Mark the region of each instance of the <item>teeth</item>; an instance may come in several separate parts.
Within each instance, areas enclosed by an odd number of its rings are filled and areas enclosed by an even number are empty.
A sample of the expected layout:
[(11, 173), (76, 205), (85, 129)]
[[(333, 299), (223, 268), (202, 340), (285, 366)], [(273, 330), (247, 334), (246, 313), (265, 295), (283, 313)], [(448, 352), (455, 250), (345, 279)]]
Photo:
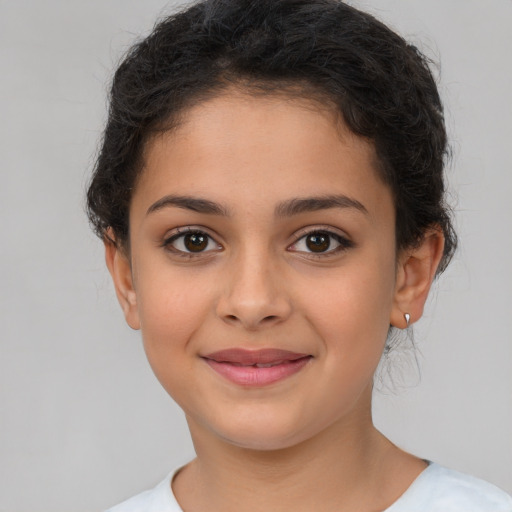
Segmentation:
[(258, 368), (267, 368), (272, 367), (278, 365), (282, 363), (282, 361), (278, 361), (280, 362), (268, 363), (267, 364), (259, 363), (258, 363), (254, 365)]
[(276, 362), (268, 363), (261, 363), (249, 364), (249, 365), (241, 363), (235, 362), (229, 362), (232, 366), (241, 367), (245, 367), (250, 366), (258, 368), (269, 368), (274, 366), (279, 365), (284, 363), (284, 361), (274, 361)]

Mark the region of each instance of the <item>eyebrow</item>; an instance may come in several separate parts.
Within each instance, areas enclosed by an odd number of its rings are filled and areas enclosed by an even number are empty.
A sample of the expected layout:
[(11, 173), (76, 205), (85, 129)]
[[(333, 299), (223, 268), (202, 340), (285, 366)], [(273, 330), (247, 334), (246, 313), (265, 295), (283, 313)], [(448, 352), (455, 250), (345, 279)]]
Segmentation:
[[(368, 212), (364, 205), (358, 201), (345, 195), (329, 195), (315, 197), (295, 198), (281, 202), (276, 207), (274, 213), (276, 217), (290, 217), (298, 214), (334, 208), (340, 208), (344, 209), (349, 208), (355, 209), (367, 215)], [(224, 216), (230, 216), (229, 209), (222, 205), (213, 201), (189, 196), (185, 196), (167, 195), (152, 204), (147, 210), (146, 215), (153, 213), (167, 207), (176, 207), (189, 210), (200, 213)]]
[(334, 208), (340, 208), (344, 209), (349, 208), (356, 209), (368, 216), (368, 211), (362, 203), (345, 195), (329, 195), (325, 196), (315, 197), (296, 198), (282, 202), (276, 207), (275, 214), (278, 217), (288, 217), (302, 213)]
[(146, 215), (160, 210), (164, 208), (172, 206), (193, 211), (199, 213), (226, 216), (230, 215), (228, 209), (219, 204), (209, 200), (187, 196), (183, 196), (167, 195), (152, 204), (147, 210)]

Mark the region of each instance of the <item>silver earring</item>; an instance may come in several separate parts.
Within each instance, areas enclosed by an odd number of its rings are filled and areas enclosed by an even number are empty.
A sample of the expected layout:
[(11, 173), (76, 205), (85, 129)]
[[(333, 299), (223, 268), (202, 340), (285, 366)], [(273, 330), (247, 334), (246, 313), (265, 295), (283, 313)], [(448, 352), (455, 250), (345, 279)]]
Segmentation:
[(410, 314), (406, 313), (404, 315), (406, 322), (406, 327), (408, 328), (410, 324)]

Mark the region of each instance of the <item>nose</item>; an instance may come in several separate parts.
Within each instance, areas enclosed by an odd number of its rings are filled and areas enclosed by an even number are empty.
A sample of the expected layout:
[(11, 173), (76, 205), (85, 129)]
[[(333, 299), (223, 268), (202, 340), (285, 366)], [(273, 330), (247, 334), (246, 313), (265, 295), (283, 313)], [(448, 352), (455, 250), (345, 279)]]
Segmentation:
[(257, 330), (283, 322), (289, 317), (292, 311), (292, 304), (283, 275), (269, 256), (263, 252), (263, 254), (247, 254), (233, 263), (227, 271), (228, 275), (224, 285), (223, 292), (217, 303), (217, 316), (227, 323), (241, 326), (247, 330)]

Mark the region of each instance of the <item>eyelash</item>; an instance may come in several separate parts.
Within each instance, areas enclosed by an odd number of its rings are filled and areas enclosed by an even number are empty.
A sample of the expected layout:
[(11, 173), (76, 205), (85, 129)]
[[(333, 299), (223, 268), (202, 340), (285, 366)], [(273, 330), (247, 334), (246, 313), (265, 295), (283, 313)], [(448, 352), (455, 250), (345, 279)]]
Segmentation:
[[(201, 229), (193, 227), (179, 228), (175, 233), (165, 239), (162, 244), (165, 249), (180, 257), (191, 259), (203, 256), (216, 250), (221, 250), (222, 246), (215, 241), (207, 232)], [(329, 238), (327, 250), (316, 253), (313, 251), (293, 251), (303, 254), (307, 254), (307, 258), (323, 258), (337, 254), (353, 247), (355, 244), (346, 237), (327, 228), (320, 227), (308, 230), (303, 230), (297, 238), (295, 242), (288, 246), (287, 251), (295, 247), (303, 240), (312, 235), (324, 235)], [(195, 253), (191, 251), (189, 252), (173, 247), (173, 243), (184, 238), (188, 235), (194, 235), (203, 236), (207, 238), (206, 250), (200, 250)], [(330, 249), (333, 238), (338, 245), (334, 249)], [(207, 249), (212, 241), (216, 245), (216, 249)]]
[(193, 235), (203, 236), (207, 238), (207, 248), (211, 242), (215, 243), (218, 251), (222, 248), (207, 232), (202, 229), (191, 227), (187, 227), (183, 228), (178, 228), (175, 233), (165, 239), (162, 244), (165, 249), (180, 257), (190, 259), (203, 256), (207, 253), (211, 252), (215, 249), (210, 249), (206, 251), (198, 251), (197, 253), (185, 251), (172, 246), (172, 244), (177, 241), (184, 238), (188, 235), (192, 236)]
[[(302, 241), (313, 235), (324, 235), (329, 238), (328, 250), (316, 253), (312, 251), (295, 251), (308, 256), (305, 257), (318, 259), (336, 255), (349, 249), (355, 246), (355, 244), (345, 236), (335, 232), (331, 229), (327, 227), (318, 227), (312, 229), (302, 230), (296, 241), (287, 248), (289, 249), (298, 245)], [(336, 248), (330, 248), (333, 238), (338, 245)]]

